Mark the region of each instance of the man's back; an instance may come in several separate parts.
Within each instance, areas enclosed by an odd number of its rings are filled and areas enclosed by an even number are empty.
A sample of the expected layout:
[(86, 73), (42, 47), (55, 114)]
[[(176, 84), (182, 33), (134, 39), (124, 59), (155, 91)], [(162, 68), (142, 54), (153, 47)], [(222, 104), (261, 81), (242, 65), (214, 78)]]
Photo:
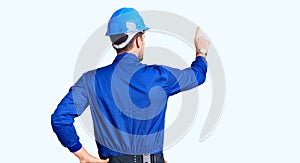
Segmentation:
[[(201, 84), (205, 81), (207, 68), (206, 61), (203, 57), (196, 57), (196, 60), (192, 63), (190, 68), (181, 70), (164, 66), (152, 65), (150, 66), (140, 63), (136, 55), (128, 53), (124, 53), (117, 56), (112, 64), (86, 73), (79, 79), (59, 105), (52, 117), (54, 131), (57, 133), (64, 127), (60, 124), (73, 124), (72, 118), (81, 115), (87, 105), (90, 105), (94, 126), (95, 135), (100, 157), (104, 158), (126, 154), (157, 153), (161, 153), (163, 149), (164, 129), (164, 123), (168, 97), (181, 91), (187, 90)], [(60, 140), (64, 146), (68, 147), (72, 152), (73, 146), (79, 145), (79, 139), (74, 129), (66, 128), (66, 133), (74, 139), (70, 140), (62, 135)], [(67, 115), (71, 117), (61, 123), (61, 118)]]
[[(115, 151), (113, 154), (122, 153), (136, 154), (142, 151), (146, 153), (156, 153), (162, 151), (163, 141), (163, 134), (158, 132), (162, 132), (164, 128), (164, 122), (167, 100), (167, 96), (166, 92), (168, 88), (167, 81), (167, 76), (163, 76), (165, 73), (163, 69), (158, 66), (148, 66), (140, 63), (135, 55), (125, 53), (116, 57), (115, 61), (111, 65), (89, 72), (90, 80), (89, 86), (93, 87), (87, 96), (95, 97), (97, 101), (90, 99), (95, 103), (90, 103), (94, 124), (96, 137), (99, 145), (105, 146)], [(109, 151), (104, 148), (106, 147), (101, 147), (104, 151), (99, 152), (104, 157), (112, 154), (102, 154)], [(100, 119), (106, 119), (101, 121)]]
[[(110, 158), (113, 163), (117, 163), (122, 162), (126, 163), (144, 160), (140, 157), (145, 156), (144, 163), (151, 158), (154, 163), (159, 163), (163, 162), (163, 155), (164, 123), (168, 97), (182, 91), (191, 89), (205, 82), (207, 69), (206, 57), (209, 41), (199, 37), (201, 29), (197, 28), (195, 38), (196, 57), (191, 66), (183, 70), (164, 66), (154, 65), (150, 66), (139, 63), (143, 60), (145, 41), (145, 31), (149, 29), (144, 23), (143, 19), (135, 9), (131, 8), (122, 8), (114, 12), (109, 21), (106, 35), (109, 36), (112, 42), (112, 47), (117, 51), (117, 56), (112, 64), (105, 67), (90, 71), (82, 75), (80, 79), (73, 85), (66, 96), (64, 97), (51, 117), (51, 121), (53, 129), (61, 143), (77, 156), (81, 162), (108, 162)], [(76, 117), (81, 115), (88, 105), (90, 105), (94, 128), (100, 159), (89, 154), (81, 144), (75, 128), (73, 124)], [(151, 154), (147, 156), (141, 154)]]

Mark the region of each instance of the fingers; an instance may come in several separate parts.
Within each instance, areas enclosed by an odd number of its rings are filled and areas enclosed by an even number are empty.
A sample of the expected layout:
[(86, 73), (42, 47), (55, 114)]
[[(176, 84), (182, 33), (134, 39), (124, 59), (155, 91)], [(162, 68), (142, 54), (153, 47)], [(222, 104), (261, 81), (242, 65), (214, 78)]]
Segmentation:
[(90, 163), (108, 163), (109, 162), (109, 158), (105, 159), (107, 160), (98, 159), (97, 157), (97, 160), (93, 160), (95, 161)]
[(204, 49), (208, 50), (209, 44), (210, 46), (210, 41), (202, 36), (200, 36), (200, 27), (198, 26), (196, 30), (196, 31), (194, 40), (195, 44), (196, 51), (197, 53), (200, 48), (204, 48)]
[(91, 156), (90, 158), (86, 158), (86, 159), (80, 161), (80, 163), (108, 163), (109, 162), (109, 158), (108, 158), (105, 160), (104, 160)]
[(195, 38), (194, 39), (195, 41), (199, 38), (200, 34), (200, 28), (201, 27), (197, 26), (195, 34)]
[(108, 163), (109, 161), (108, 157), (106, 160), (104, 160), (100, 159), (91, 155), (82, 147), (81, 149), (76, 152), (73, 153), (79, 158), (80, 162), (81, 163)]
[(195, 34), (195, 39), (194, 37), (195, 44), (199, 46), (200, 45), (204, 47), (208, 48), (210, 44), (210, 42), (207, 38), (206, 40), (203, 36), (200, 36), (200, 33), (201, 31), (199, 26), (197, 26)]
[(210, 45), (210, 40), (206, 40), (205, 45), (206, 49), (207, 47), (207, 50)]
[(201, 38), (202, 42), (203, 48), (208, 49), (209, 45), (210, 45), (210, 41), (209, 40), (204, 38), (204, 37)]

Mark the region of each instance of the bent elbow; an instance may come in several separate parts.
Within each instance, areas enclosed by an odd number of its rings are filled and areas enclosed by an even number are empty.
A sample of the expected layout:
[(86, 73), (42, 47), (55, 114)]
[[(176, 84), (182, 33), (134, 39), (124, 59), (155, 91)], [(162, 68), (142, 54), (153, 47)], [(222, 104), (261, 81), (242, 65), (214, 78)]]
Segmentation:
[(51, 125), (54, 131), (55, 129), (56, 128), (59, 126), (59, 121), (57, 116), (54, 112), (51, 116)]
[(58, 112), (54, 112), (51, 116), (51, 125), (54, 131), (60, 128), (60, 127), (65, 125), (67, 123), (64, 121), (64, 117), (60, 114)]

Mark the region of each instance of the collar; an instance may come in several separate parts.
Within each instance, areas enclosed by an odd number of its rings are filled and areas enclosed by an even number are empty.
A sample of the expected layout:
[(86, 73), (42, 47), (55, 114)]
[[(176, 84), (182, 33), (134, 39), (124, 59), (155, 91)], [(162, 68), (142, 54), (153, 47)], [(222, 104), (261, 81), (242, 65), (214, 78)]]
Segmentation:
[(125, 52), (121, 54), (119, 54), (116, 56), (114, 61), (113, 62), (113, 63), (117, 63), (121, 60), (134, 62), (139, 62), (139, 60), (137, 56), (131, 53)]

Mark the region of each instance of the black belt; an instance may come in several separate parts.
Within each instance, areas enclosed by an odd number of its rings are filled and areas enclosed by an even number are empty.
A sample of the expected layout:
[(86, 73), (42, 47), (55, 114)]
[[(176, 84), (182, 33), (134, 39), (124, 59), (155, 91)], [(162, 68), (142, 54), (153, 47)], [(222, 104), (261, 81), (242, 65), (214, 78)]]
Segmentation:
[(109, 163), (164, 163), (164, 159), (163, 154), (150, 154), (146, 155), (127, 155), (115, 156), (109, 157)]

